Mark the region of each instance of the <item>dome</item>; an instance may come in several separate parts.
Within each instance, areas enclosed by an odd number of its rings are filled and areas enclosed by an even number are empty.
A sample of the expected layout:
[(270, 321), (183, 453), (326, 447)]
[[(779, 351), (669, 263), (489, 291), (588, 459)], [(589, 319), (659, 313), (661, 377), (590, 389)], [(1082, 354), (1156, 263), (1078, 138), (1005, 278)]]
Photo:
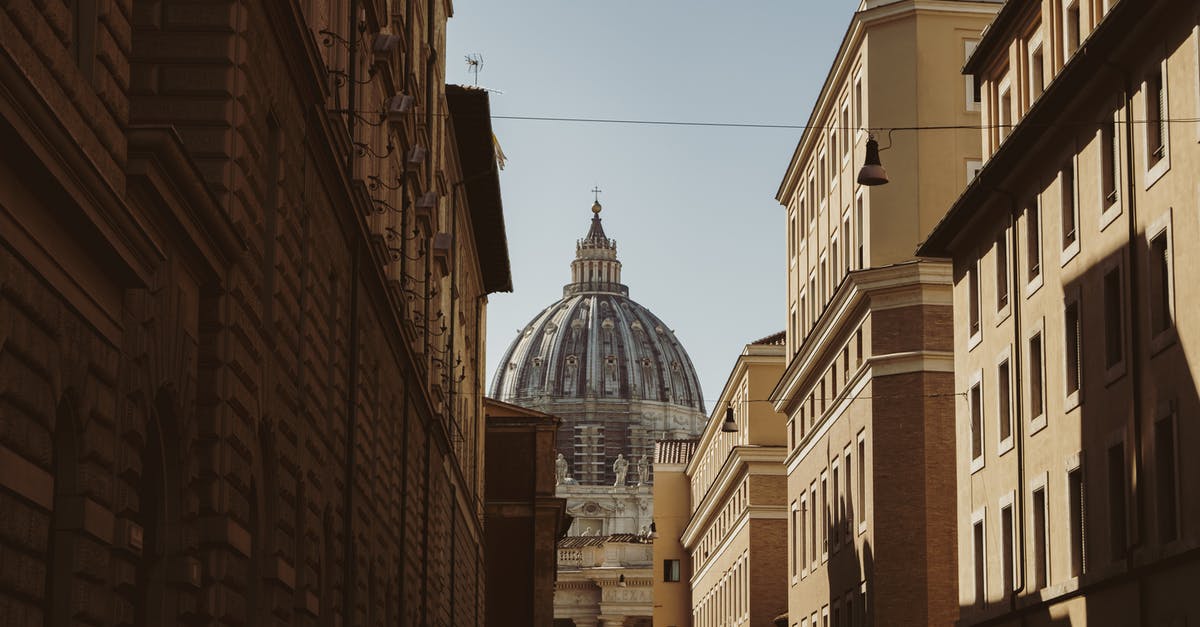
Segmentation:
[(557, 400), (578, 399), (648, 401), (684, 407), (703, 416), (704, 406), (698, 378), (690, 358), (670, 328), (651, 311), (629, 298), (629, 289), (620, 282), (621, 264), (616, 255), (616, 242), (605, 235), (600, 219), (600, 202), (592, 206), (591, 226), (586, 236), (577, 241), (576, 257), (572, 264), (572, 282), (564, 287), (563, 298), (541, 311), (518, 335), (502, 358), (492, 384), (491, 396), (509, 402), (544, 406)]

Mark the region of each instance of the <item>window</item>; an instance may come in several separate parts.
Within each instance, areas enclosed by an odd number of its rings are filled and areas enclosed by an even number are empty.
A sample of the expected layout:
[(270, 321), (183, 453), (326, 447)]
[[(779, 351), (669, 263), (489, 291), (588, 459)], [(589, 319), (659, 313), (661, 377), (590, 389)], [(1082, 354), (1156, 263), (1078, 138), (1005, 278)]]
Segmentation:
[(983, 466), (983, 453), (984, 439), (983, 435), (982, 396), (981, 384), (977, 378), (981, 375), (977, 374), (972, 378), (973, 382), (969, 391), (969, 403), (971, 438), (971, 467), (972, 473)]
[(818, 548), (818, 526), (817, 511), (818, 495), (815, 481), (810, 485), (809, 504), (809, 534), (811, 542), (811, 560), (810, 571), (815, 570), (819, 553)]
[(823, 416), (827, 408), (826, 380), (823, 377), (819, 384), (820, 394), (820, 411), (822, 416)]
[(1028, 279), (1031, 283), (1040, 278), (1041, 272), (1040, 210), (1036, 200), (1029, 204), (1026, 210), (1026, 226)]
[(1044, 386), (1043, 349), (1041, 333), (1036, 333), (1029, 340), (1030, 401), (1030, 414), (1031, 420), (1037, 420), (1044, 417)]
[(997, 367), (997, 408), (1000, 446), (1002, 451), (1012, 446), (1013, 431), (1011, 405), (1011, 384), (1010, 361), (1006, 357)]
[(1078, 209), (1077, 205), (1078, 189), (1077, 191), (1074, 163), (1068, 163), (1063, 168), (1060, 175), (1062, 228), (1062, 247), (1064, 251), (1070, 250), (1077, 242)]
[(972, 339), (980, 333), (980, 318), (979, 285), (978, 269), (976, 264), (973, 260), (967, 270), (967, 274), (969, 329), (969, 335)]
[(1163, 64), (1155, 66), (1144, 86), (1146, 102), (1145, 127), (1146, 138), (1147, 160), (1149, 166), (1153, 166), (1160, 162), (1166, 154), (1167, 130), (1167, 100)]
[(844, 450), (845, 482), (844, 492), (846, 503), (843, 509), (842, 527), (842, 532), (847, 543), (851, 542), (852, 534), (852, 524), (854, 520), (856, 508), (853, 491), (853, 471), (851, 447), (847, 446)]
[(983, 607), (986, 602), (986, 554), (984, 520), (982, 512), (975, 517), (972, 527), (973, 535), (974, 597), (976, 606)]
[(966, 165), (966, 183), (968, 184), (976, 178), (983, 167), (982, 161), (976, 160), (967, 160)]
[(1155, 423), (1155, 474), (1158, 532), (1160, 544), (1175, 540), (1178, 536), (1178, 500), (1175, 437), (1173, 414)]
[(855, 124), (860, 130), (865, 128), (866, 124), (864, 115), (863, 102), (863, 92), (861, 75), (855, 78), (854, 87), (854, 110)]
[(791, 508), (791, 535), (790, 550), (791, 574), (793, 579), (797, 578), (801, 569), (800, 565), (803, 561), (803, 557), (800, 551), (800, 543), (803, 536), (801, 511), (794, 501)]
[(832, 543), (835, 551), (840, 546), (842, 535), (840, 531), (842, 522), (844, 519), (844, 509), (842, 495), (842, 488), (840, 478), (840, 468), (836, 461), (831, 468), (832, 492), (831, 490), (832, 505), (830, 534), (832, 537)]
[(1082, 376), (1082, 359), (1081, 324), (1079, 299), (1066, 303), (1064, 314), (1064, 348), (1066, 393), (1069, 398), (1075, 395), (1080, 391)]
[(663, 561), (664, 568), (663, 573), (663, 578), (665, 582), (680, 582), (680, 559), (668, 559)]
[(842, 144), (843, 160), (848, 159), (850, 155), (850, 149), (851, 145), (850, 138), (850, 130), (851, 126), (850, 122), (849, 103), (844, 101), (842, 107), (841, 114), (841, 118), (842, 134), (841, 132)]
[(1079, 47), (1080, 41), (1080, 26), (1081, 28), (1079, 3), (1078, 1), (1069, 3), (1065, 10), (1064, 21), (1064, 47), (1063, 51), (1064, 55), (1064, 65)]
[(1029, 65), (1029, 101), (1031, 105), (1034, 102), (1042, 95), (1045, 84), (1045, 72), (1043, 48), (1039, 37), (1035, 42), (1030, 42)]
[(1000, 235), (995, 242), (996, 288), (996, 307), (997, 311), (1003, 311), (1009, 305), (1008, 255), (1006, 231)]
[(821, 518), (822, 526), (822, 560), (827, 559), (829, 548), (829, 538), (831, 526), (828, 484), (828, 478), (827, 473), (823, 471), (820, 476), (821, 498), (821, 504), (822, 514)]
[(1031, 507), (1032, 511), (1031, 532), (1033, 544), (1032, 577), (1032, 590), (1038, 590), (1044, 588), (1048, 583), (1048, 534), (1045, 486), (1041, 486), (1033, 491)]
[(1004, 141), (1010, 133), (1012, 125), (1012, 102), (1011, 89), (1006, 85), (1001, 90), (999, 100), (998, 123), (998, 137), (1000, 142)]
[(856, 231), (855, 240), (857, 248), (857, 264), (856, 268), (861, 269), (865, 267), (864, 240), (864, 198), (861, 191), (856, 198)]
[(1119, 170), (1120, 166), (1118, 132), (1114, 113), (1109, 116), (1108, 121), (1103, 124), (1101, 130), (1101, 146), (1100, 150), (1101, 166), (1101, 191), (1103, 198), (1102, 207), (1106, 209), (1115, 204), (1118, 198), (1118, 186), (1121, 178)]
[(842, 262), (844, 269), (847, 273), (852, 269), (851, 252), (852, 248), (851, 241), (851, 222), (849, 212), (844, 215), (842, 232), (845, 240), (843, 247), (843, 258)]
[(804, 242), (806, 237), (807, 231), (806, 225), (808, 224), (808, 206), (806, 198), (802, 196), (799, 202), (799, 207), (798, 218), (800, 223), (799, 226), (799, 241)]
[(1149, 250), (1150, 254), (1149, 267), (1150, 276), (1149, 287), (1150, 321), (1153, 334), (1157, 335), (1171, 328), (1173, 324), (1173, 316), (1171, 303), (1172, 277), (1172, 272), (1168, 236), (1168, 231), (1163, 230), (1150, 241)]
[(1105, 339), (1105, 358), (1106, 368), (1111, 369), (1122, 363), (1123, 359), (1123, 296), (1120, 271), (1120, 267), (1116, 266), (1104, 275), (1103, 284)]
[(793, 212), (789, 217), (788, 244), (788, 255), (789, 261), (794, 261), (795, 259), (797, 248), (796, 241), (798, 228), (797, 223), (796, 214)]
[(858, 448), (857, 497), (856, 502), (858, 505), (858, 521), (861, 526), (865, 524), (866, 499), (865, 496), (866, 477), (865, 466), (865, 432), (860, 432), (858, 439)]
[(1086, 509), (1085, 490), (1082, 467), (1076, 467), (1068, 472), (1067, 480), (1068, 490), (1068, 509), (1070, 521), (1071, 577), (1080, 577), (1086, 570), (1086, 524), (1085, 515)]
[(1126, 502), (1124, 446), (1121, 442), (1110, 447), (1107, 453), (1109, 537), (1110, 554), (1113, 560), (1125, 558), (1127, 542), (1127, 534), (1126, 527), (1127, 523)]
[[(978, 111), (982, 100), (981, 95), (980, 82), (977, 76), (973, 75), (967, 75), (964, 77), (965, 83), (965, 97), (966, 109), (970, 111)], [(964, 51), (965, 49), (964, 61), (968, 61), (978, 47), (978, 41), (972, 40), (964, 41)]]
[(1001, 548), (1003, 593), (1007, 594), (1015, 589), (1014, 556), (1014, 528), (1013, 505), (1009, 503), (1001, 507)]

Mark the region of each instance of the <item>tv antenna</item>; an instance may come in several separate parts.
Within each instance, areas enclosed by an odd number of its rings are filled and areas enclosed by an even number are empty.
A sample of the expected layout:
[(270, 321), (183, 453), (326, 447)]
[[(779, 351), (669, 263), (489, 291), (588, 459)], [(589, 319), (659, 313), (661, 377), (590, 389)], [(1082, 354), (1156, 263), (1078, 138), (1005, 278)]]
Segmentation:
[(473, 53), (465, 56), (465, 60), (468, 67), (468, 72), (472, 74), (474, 78), (474, 86), (478, 87), (478, 75), (483, 65), (483, 56), (477, 53)]

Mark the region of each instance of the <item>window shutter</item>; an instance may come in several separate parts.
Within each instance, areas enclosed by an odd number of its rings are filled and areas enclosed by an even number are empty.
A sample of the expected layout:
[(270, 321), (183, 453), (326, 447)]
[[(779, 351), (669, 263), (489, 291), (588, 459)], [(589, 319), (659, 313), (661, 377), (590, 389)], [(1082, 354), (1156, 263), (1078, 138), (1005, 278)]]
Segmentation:
[(1167, 130), (1166, 126), (1167, 122), (1167, 105), (1165, 89), (1165, 77), (1161, 70), (1158, 75), (1157, 88), (1158, 92), (1157, 94), (1159, 138), (1159, 146), (1166, 146)]

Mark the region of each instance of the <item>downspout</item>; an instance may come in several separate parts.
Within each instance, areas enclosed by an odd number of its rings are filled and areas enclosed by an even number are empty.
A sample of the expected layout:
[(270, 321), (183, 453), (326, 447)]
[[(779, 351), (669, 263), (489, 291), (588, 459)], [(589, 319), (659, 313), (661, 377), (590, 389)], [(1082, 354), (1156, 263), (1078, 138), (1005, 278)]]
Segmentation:
[[(1139, 308), (1140, 292), (1138, 265), (1138, 240), (1132, 109), (1133, 99), (1130, 72), (1122, 68), (1124, 72), (1125, 139), (1126, 149), (1126, 194), (1129, 260), (1129, 280), (1130, 360), (1129, 364), (1132, 402), (1133, 451), (1134, 463), (1130, 485), (1133, 489), (1135, 516), (1133, 542), (1127, 546), (1126, 555), (1127, 564), (1132, 562), (1130, 555), (1133, 548), (1143, 544), (1145, 536), (1145, 497), (1141, 480), (1143, 476), (1143, 455), (1141, 358), (1139, 338), (1140, 324)], [(1145, 577), (1138, 577), (1139, 598), (1138, 602), (1141, 624), (1149, 624), (1148, 609), (1146, 605), (1147, 591)]]
[[(1013, 518), (1018, 527), (1018, 531), (1016, 540), (1019, 546), (1020, 566), (1019, 582), (1009, 593), (1010, 611), (1016, 611), (1016, 602), (1018, 594), (1025, 591), (1027, 568), (1026, 540), (1025, 465), (1024, 427), (1023, 397), (1023, 358), (1021, 328), (1021, 307), (1022, 295), (1018, 254), (1011, 255), (1010, 272), (1012, 279), (1010, 299), (1011, 314), (1013, 321), (1013, 354), (1011, 370), (1014, 382), (1012, 398), (1020, 399), (1015, 403), (1009, 403), (1013, 407), (1014, 429), (1014, 445), (1018, 457), (1017, 468), (1016, 510), (1013, 514)], [(1015, 253), (1017, 240), (1017, 217), (1020, 207), (1015, 196), (1006, 192), (1010, 197), (1009, 231), (1013, 242), (1009, 249)], [(1017, 565), (1014, 560), (1014, 579), (1017, 573)]]

